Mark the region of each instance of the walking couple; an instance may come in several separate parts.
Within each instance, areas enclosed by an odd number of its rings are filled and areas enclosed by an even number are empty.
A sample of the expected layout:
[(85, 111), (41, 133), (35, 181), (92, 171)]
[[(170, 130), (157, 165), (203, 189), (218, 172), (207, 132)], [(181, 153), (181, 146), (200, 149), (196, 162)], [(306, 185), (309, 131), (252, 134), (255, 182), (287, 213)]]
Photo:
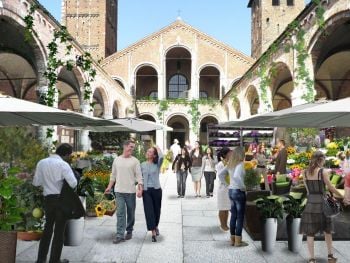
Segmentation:
[[(139, 160), (132, 156), (135, 146), (133, 141), (129, 140), (124, 143), (122, 155), (115, 158), (112, 167), (112, 172), (109, 184), (104, 193), (109, 193), (114, 185), (116, 195), (117, 217), (116, 235), (113, 241), (114, 245), (131, 239), (135, 220), (136, 197), (143, 197), (144, 209), (147, 227), (147, 230), (152, 232), (152, 242), (157, 242), (156, 238), (159, 234), (158, 226), (159, 222), (161, 209), (162, 191), (159, 179), (160, 169), (163, 158), (160, 150), (157, 146), (149, 148), (146, 153), (146, 161), (140, 164)], [(137, 185), (135, 188), (135, 181)]]

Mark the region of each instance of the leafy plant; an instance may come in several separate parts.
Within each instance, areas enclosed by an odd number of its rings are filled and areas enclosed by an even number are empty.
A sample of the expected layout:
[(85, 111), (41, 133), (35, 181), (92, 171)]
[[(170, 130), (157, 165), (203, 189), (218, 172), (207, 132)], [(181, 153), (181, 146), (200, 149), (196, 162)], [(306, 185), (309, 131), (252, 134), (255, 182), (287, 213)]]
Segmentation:
[(296, 199), (292, 196), (291, 195), (287, 195), (288, 200), (283, 201), (283, 207), (284, 211), (288, 214), (288, 217), (295, 218), (300, 218), (305, 207), (304, 203), (303, 205), (301, 199)]
[(94, 197), (94, 184), (93, 180), (89, 177), (83, 176), (80, 180), (78, 185), (77, 188), (77, 192), (79, 196), (89, 196)]
[(28, 180), (24, 180), (22, 184), (16, 188), (16, 192), (18, 199), (17, 201), (19, 205), (23, 209), (21, 213), (22, 221), (16, 225), (17, 230), (29, 231), (34, 230), (43, 230), (43, 217), (41, 216), (36, 217), (32, 214), (35, 209), (42, 213), (43, 209), (43, 196), (42, 189), (33, 185), (31, 179), (26, 179)]
[(21, 215), (23, 208), (18, 204), (18, 200), (17, 193), (15, 187), (20, 185), (23, 182), (14, 176), (9, 176), (7, 177), (1, 177), (0, 180), (0, 230), (11, 231), (9, 230), (14, 230), (14, 225), (22, 221), (22, 217)]
[(261, 179), (260, 176), (255, 169), (248, 169), (244, 171), (246, 172), (245, 173), (244, 182), (247, 189), (253, 189), (260, 184)]
[(255, 201), (257, 209), (259, 210), (263, 219), (272, 218), (278, 218), (282, 219), (283, 217), (283, 208), (282, 204), (278, 198), (265, 197), (267, 196), (260, 198)]

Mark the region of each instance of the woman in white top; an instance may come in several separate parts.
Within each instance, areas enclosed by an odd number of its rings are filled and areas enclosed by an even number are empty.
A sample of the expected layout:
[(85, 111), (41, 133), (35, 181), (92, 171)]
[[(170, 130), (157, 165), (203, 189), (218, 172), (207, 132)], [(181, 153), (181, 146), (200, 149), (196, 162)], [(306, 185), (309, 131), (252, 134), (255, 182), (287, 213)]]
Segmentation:
[[(220, 226), (223, 231), (228, 231), (229, 229), (228, 224), (227, 226), (229, 211), (231, 208), (231, 202), (229, 198), (228, 191), (229, 193), (227, 184), (229, 184), (229, 174), (227, 173), (225, 177), (225, 184), (220, 181), (217, 193), (217, 205), (219, 212), (218, 214), (220, 222)], [(216, 169), (217, 173), (220, 173), (225, 167), (229, 158), (230, 154), (232, 154), (232, 152), (229, 148), (225, 147), (220, 150), (218, 156), (217, 154), (217, 158), (220, 162), (216, 165)]]
[[(231, 241), (231, 245), (239, 247), (248, 245), (247, 243), (242, 241), (242, 233), (244, 217), (246, 201), (246, 197), (244, 179), (245, 173), (244, 166), (245, 150), (241, 147), (236, 147), (233, 151), (228, 161), (227, 165), (219, 174), (220, 182), (226, 184), (229, 189), (229, 197), (231, 201), (231, 216), (230, 225)], [(228, 172), (230, 176), (230, 184), (228, 185), (224, 178)]]
[(208, 147), (205, 152), (205, 154), (202, 159), (202, 175), (203, 173), (205, 178), (206, 184), (206, 198), (213, 197), (214, 181), (216, 177), (215, 165), (216, 161), (214, 160), (213, 151), (211, 147)]

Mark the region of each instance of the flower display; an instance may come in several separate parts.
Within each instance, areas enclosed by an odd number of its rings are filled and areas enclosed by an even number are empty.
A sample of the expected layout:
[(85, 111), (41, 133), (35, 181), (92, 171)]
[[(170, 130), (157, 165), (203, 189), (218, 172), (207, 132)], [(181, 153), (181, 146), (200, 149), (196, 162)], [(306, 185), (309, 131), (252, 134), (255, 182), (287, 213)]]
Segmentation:
[(104, 189), (107, 187), (109, 182), (110, 178), (111, 171), (109, 170), (92, 169), (90, 170), (84, 171), (84, 173), (83, 175), (93, 180)]
[(79, 151), (78, 152), (74, 152), (71, 154), (71, 158), (72, 162), (75, 162), (79, 160), (79, 159), (82, 160), (88, 160), (89, 158), (89, 156), (87, 152)]
[(255, 168), (256, 168), (257, 162), (254, 160), (250, 161), (246, 161), (244, 162), (245, 176), (244, 181), (246, 186), (248, 190), (256, 188), (260, 183), (261, 179), (261, 175), (258, 174)]
[(287, 151), (288, 155), (291, 154), (295, 154), (296, 152), (296, 148), (291, 146), (290, 146), (288, 148), (287, 146)]
[(327, 144), (326, 148), (329, 149), (338, 149), (338, 144), (334, 142), (329, 142), (331, 143)]

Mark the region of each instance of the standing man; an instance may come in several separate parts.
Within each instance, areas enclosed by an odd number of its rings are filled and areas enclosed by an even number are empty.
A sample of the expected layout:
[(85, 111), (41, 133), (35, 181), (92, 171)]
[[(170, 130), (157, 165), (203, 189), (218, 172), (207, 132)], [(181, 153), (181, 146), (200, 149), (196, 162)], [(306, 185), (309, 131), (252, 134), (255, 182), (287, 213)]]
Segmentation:
[(60, 195), (64, 180), (66, 180), (70, 187), (75, 188), (77, 184), (77, 181), (70, 166), (67, 162), (69, 159), (72, 152), (72, 146), (65, 143), (59, 146), (56, 150), (56, 154), (54, 154), (49, 157), (38, 162), (33, 182), (34, 186), (43, 186), (44, 206), (46, 222), (42, 238), (41, 238), (39, 247), (37, 263), (46, 262), (46, 258), (48, 253), (49, 248), (53, 231), (54, 233), (51, 249), (50, 258), (49, 262), (55, 263), (60, 262), (70, 262), (67, 260), (60, 260), (62, 249), (63, 248), (64, 234), (67, 219), (64, 215), (60, 201)]
[(132, 156), (133, 151), (135, 147), (135, 143), (130, 140), (123, 143), (123, 153), (114, 160), (112, 167), (112, 172), (109, 184), (104, 193), (109, 193), (115, 183), (114, 189), (116, 194), (117, 216), (117, 227), (116, 236), (112, 243), (116, 244), (120, 244), (119, 243), (132, 238), (132, 233), (135, 220), (136, 196), (136, 181), (138, 184), (138, 196), (141, 196), (143, 190), (141, 169), (139, 160)]
[(281, 139), (278, 142), (277, 147), (278, 145), (279, 150), (278, 154), (276, 158), (275, 167), (276, 174), (286, 174), (287, 155), (288, 155), (286, 150), (285, 147), (285, 141)]
[(178, 154), (179, 155), (181, 152), (181, 147), (180, 147), (178, 139), (174, 139), (173, 143), (170, 148), (171, 151), (173, 156), (172, 161), (174, 161)]

